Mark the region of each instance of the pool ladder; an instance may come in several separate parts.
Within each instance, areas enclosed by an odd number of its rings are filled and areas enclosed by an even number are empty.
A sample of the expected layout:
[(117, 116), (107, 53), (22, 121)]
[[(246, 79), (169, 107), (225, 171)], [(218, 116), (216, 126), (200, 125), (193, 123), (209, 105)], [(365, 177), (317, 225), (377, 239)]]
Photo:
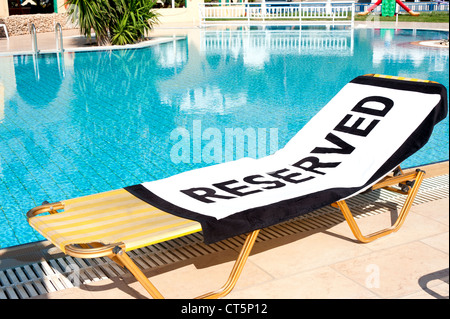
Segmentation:
[(30, 25), (31, 42), (32, 50), (33, 54), (38, 54), (39, 50), (38, 51), (37, 41), (37, 37), (35, 25), (32, 22)]
[(55, 32), (56, 50), (57, 52), (61, 52), (62, 53), (64, 51), (63, 46), (63, 41), (62, 28), (60, 24), (61, 23), (56, 23), (55, 26)]
[(38, 52), (39, 52), (37, 44), (37, 38), (35, 25), (32, 23), (31, 23), (29, 28), (30, 30), (31, 38), (31, 42), (33, 62), (35, 76), (36, 80), (39, 80), (40, 78), (38, 61), (37, 56)]
[[(63, 41), (62, 28), (60, 24), (61, 23), (56, 23), (55, 26), (55, 33), (56, 51), (61, 53), (64, 51), (63, 46)], [(37, 37), (36, 28), (35, 26), (32, 22), (30, 25), (31, 42), (32, 50), (33, 54), (38, 54), (39, 52), (37, 42)]]
[[(63, 55), (63, 43), (62, 28), (60, 23), (55, 23), (55, 36), (56, 48), (58, 68), (60, 73), (62, 77), (65, 77), (65, 71)], [(31, 42), (33, 57), (33, 61), (34, 69), (36, 80), (40, 80), (39, 67), (39, 62), (37, 56), (39, 52), (37, 42), (37, 35), (35, 26), (32, 22), (30, 25)]]
[(60, 23), (56, 23), (55, 26), (55, 30), (56, 52), (58, 67), (59, 72), (62, 77), (65, 77), (64, 55), (63, 42), (62, 28), (60, 24)]

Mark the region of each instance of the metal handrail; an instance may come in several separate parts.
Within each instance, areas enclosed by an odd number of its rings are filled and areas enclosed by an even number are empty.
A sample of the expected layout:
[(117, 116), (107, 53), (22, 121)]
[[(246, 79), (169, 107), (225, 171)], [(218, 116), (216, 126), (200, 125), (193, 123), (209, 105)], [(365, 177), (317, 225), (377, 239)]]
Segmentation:
[(37, 38), (35, 25), (32, 22), (30, 25), (30, 30), (32, 46), (32, 50), (34, 54), (36, 54), (38, 53)]
[(56, 49), (57, 51), (62, 52), (64, 51), (63, 47), (63, 43), (62, 28), (60, 24), (61, 23), (56, 23), (55, 26), (55, 33)]

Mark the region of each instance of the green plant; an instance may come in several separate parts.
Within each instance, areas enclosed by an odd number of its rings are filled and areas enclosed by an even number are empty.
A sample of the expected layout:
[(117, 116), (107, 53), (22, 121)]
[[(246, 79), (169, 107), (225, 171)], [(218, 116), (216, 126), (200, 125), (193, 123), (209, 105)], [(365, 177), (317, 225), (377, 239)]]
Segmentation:
[[(449, 23), (449, 12), (443, 12), (433, 11), (431, 12), (421, 12), (419, 16), (412, 16), (408, 14), (404, 13), (398, 16), (398, 21), (403, 22), (416, 22), (439, 23)], [(381, 21), (389, 21), (391, 22), (396, 21), (396, 17), (384, 17), (378, 14), (371, 14), (377, 17)], [(369, 16), (363, 16), (363, 17), (356, 15), (355, 17), (355, 21), (363, 21), (373, 19), (373, 17)]]
[(150, 31), (157, 20), (157, 15), (151, 10), (156, 1), (150, 0), (112, 0), (115, 8), (111, 13), (111, 21), (113, 22), (110, 26), (111, 42), (114, 44), (124, 44), (133, 43), (144, 37), (146, 32)]
[(68, 13), (72, 21), (79, 25), (81, 33), (90, 39), (92, 30), (95, 31), (97, 44), (102, 45), (112, 44), (119, 45), (135, 43), (144, 37), (146, 32), (150, 31), (154, 24), (158, 22), (157, 14), (152, 10), (155, 0), (67, 0), (66, 2), (69, 6)]
[(108, 42), (108, 25), (107, 12), (105, 12), (105, 5), (108, 1), (100, 0), (67, 0), (65, 3), (69, 5), (68, 12), (69, 16), (72, 22), (76, 22), (80, 28), (80, 32), (89, 39), (91, 39), (91, 32), (94, 31), (96, 35), (97, 44), (106, 44)]

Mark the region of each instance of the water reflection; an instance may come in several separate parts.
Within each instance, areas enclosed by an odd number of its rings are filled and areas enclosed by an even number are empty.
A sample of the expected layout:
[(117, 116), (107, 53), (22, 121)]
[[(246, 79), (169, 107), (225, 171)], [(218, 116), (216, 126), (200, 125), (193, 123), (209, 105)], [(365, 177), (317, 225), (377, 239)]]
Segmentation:
[(220, 54), (220, 52), (229, 52), (235, 59), (243, 54), (244, 65), (251, 67), (255, 67), (262, 68), (274, 55), (285, 55), (290, 54), (335, 56), (344, 55), (353, 56), (353, 50), (354, 36), (353, 29), (335, 30), (323, 29), (325, 30), (307, 31), (300, 29), (279, 30), (275, 31), (270, 29), (260, 30), (243, 29), (238, 31), (226, 29), (227, 30), (202, 31), (201, 38), (201, 45), (200, 50), (208, 54)]
[(58, 59), (55, 59), (55, 54), (43, 54), (39, 55), (28, 55), (16, 56), (14, 61), (16, 84), (17, 91), (19, 95), (26, 103), (35, 107), (45, 107), (54, 100), (57, 95), (61, 85), (63, 77), (58, 63)]
[(157, 46), (154, 48), (155, 54), (158, 57), (157, 62), (160, 67), (165, 69), (169, 68), (173, 70), (176, 75), (178, 69), (182, 68), (186, 63), (188, 59), (188, 53), (186, 43), (185, 41), (179, 41), (175, 38), (170, 45)]
[[(416, 68), (420, 67), (423, 63), (427, 63), (429, 71), (444, 71), (445, 65), (448, 65), (449, 50), (444, 48), (438, 48), (419, 46), (417, 44), (413, 44), (410, 38), (411, 34), (402, 30), (388, 29), (382, 29), (374, 31), (377, 37), (373, 43), (373, 65), (379, 65), (387, 61), (398, 61), (402, 62), (411, 61)], [(438, 32), (434, 38), (440, 39)], [(421, 40), (430, 40), (425, 38)]]

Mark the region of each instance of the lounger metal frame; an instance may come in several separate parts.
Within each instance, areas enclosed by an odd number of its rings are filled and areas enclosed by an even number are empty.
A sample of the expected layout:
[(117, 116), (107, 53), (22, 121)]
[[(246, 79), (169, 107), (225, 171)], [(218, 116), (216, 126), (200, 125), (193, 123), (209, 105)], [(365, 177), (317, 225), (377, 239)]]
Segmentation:
[[(343, 214), (354, 236), (362, 243), (367, 243), (397, 231), (403, 224), (407, 216), (423, 180), (425, 172), (421, 170), (416, 170), (416, 172), (408, 174), (404, 174), (399, 167), (400, 175), (385, 178), (381, 181), (372, 186), (371, 190), (375, 190), (381, 188), (407, 195), (406, 199), (398, 215), (396, 222), (391, 226), (373, 233), (366, 236), (362, 234), (348, 206), (344, 200), (337, 202), (331, 205), (339, 208)], [(394, 188), (391, 186), (397, 184), (401, 185), (401, 189)]]
[[(398, 167), (394, 172), (394, 176), (390, 176), (386, 177), (371, 187), (371, 191), (382, 188), (407, 195), (405, 202), (400, 212), (397, 220), (392, 226), (364, 237), (344, 199), (331, 205), (340, 208), (355, 237), (362, 243), (367, 243), (396, 231), (402, 226), (416, 196), (424, 177), (425, 172), (421, 170), (406, 174)], [(152, 297), (157, 299), (164, 298), (158, 290), (132, 260), (127, 254), (125, 245), (120, 242), (115, 244), (104, 245), (100, 243), (93, 243), (76, 245), (70, 244), (65, 247), (66, 253), (72, 257), (83, 258), (89, 258), (108, 257), (122, 267), (127, 268)], [(197, 297), (201, 299), (208, 299), (224, 297), (234, 288), (248, 258), (256, 240), (260, 230), (255, 230), (248, 235), (240, 252), (236, 260), (226, 283), (219, 289)], [(64, 209), (64, 205), (61, 201), (56, 203), (46, 204), (31, 209), (27, 214), (27, 218), (30, 219), (39, 214), (48, 212), (52, 214), (64, 212), (57, 212)], [(400, 188), (391, 187), (394, 185), (400, 185)]]

